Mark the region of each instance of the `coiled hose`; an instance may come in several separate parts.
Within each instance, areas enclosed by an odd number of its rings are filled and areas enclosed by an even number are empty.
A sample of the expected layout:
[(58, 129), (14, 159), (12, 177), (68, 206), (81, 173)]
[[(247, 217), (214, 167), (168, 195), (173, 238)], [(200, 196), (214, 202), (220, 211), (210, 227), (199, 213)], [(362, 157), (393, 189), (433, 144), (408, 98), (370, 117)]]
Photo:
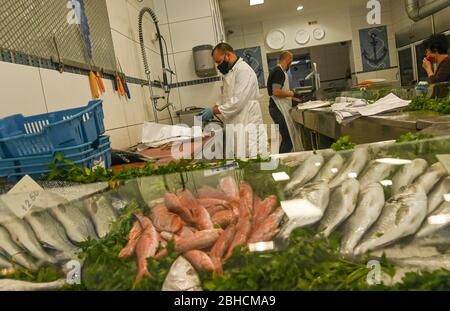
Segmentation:
[(159, 44), (161, 60), (162, 67), (163, 73), (163, 87), (167, 96), (167, 104), (160, 108), (154, 102), (153, 109), (156, 123), (158, 122), (157, 111), (162, 111), (167, 108), (172, 124), (174, 123), (170, 109), (170, 104), (169, 100), (170, 96), (170, 86), (168, 82), (166, 70), (166, 66), (164, 57), (164, 53), (163, 44), (161, 38), (162, 38), (159, 27), (157, 17), (155, 13), (151, 8), (145, 7), (140, 11), (138, 21), (139, 40), (141, 49), (141, 53), (143, 61), (145, 72), (147, 76), (149, 84), (150, 92), (153, 101), (154, 96), (151, 83), (151, 75), (150, 67), (148, 63), (147, 55), (145, 46), (143, 30), (143, 22), (144, 16), (147, 12), (151, 16), (156, 28)]

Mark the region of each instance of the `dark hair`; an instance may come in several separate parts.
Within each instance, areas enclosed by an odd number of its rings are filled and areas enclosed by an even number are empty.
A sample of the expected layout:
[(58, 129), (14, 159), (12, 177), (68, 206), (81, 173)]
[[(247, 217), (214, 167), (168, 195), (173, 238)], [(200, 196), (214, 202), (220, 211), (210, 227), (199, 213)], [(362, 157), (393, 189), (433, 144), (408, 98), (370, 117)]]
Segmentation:
[(223, 53), (225, 53), (229, 52), (234, 53), (234, 50), (232, 46), (226, 43), (220, 43), (213, 49), (212, 54), (213, 55), (215, 54), (213, 53), (217, 50)]
[(432, 36), (423, 42), (425, 49), (429, 49), (431, 52), (441, 54), (446, 54), (448, 53), (449, 45), (447, 37), (443, 34), (438, 34), (440, 35), (432, 35)]

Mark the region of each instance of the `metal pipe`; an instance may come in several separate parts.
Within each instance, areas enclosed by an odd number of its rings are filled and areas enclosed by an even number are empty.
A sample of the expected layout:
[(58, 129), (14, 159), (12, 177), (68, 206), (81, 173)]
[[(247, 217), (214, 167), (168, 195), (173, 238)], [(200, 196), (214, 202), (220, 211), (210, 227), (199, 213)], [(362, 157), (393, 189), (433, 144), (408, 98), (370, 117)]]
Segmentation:
[(405, 0), (405, 5), (407, 14), (410, 19), (416, 22), (429, 16), (449, 6), (450, 6), (450, 0), (436, 0), (425, 5), (421, 6), (418, 0)]

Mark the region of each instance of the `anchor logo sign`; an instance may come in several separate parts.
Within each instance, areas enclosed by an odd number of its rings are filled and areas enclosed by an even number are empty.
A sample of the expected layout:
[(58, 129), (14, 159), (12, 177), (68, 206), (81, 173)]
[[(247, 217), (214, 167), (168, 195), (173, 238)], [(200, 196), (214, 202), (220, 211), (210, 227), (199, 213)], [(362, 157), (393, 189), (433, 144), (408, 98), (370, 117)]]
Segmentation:
[(370, 66), (376, 68), (382, 68), (386, 66), (382, 61), (384, 60), (389, 51), (385, 45), (384, 41), (379, 38), (375, 31), (370, 31), (369, 33), (370, 39), (369, 43), (372, 48), (372, 52), (368, 52), (365, 48), (362, 53), (363, 58), (367, 61)]

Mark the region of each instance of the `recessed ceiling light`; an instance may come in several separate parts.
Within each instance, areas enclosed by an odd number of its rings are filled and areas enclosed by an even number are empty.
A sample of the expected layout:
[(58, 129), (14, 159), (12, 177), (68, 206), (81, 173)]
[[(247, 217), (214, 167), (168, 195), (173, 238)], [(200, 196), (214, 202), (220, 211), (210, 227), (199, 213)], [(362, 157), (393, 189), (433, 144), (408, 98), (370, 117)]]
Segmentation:
[(303, 8), (303, 5), (299, 5), (297, 8), (297, 11), (299, 11), (303, 10), (304, 6)]
[(264, 0), (250, 0), (250, 4), (251, 6), (263, 4), (264, 2)]

